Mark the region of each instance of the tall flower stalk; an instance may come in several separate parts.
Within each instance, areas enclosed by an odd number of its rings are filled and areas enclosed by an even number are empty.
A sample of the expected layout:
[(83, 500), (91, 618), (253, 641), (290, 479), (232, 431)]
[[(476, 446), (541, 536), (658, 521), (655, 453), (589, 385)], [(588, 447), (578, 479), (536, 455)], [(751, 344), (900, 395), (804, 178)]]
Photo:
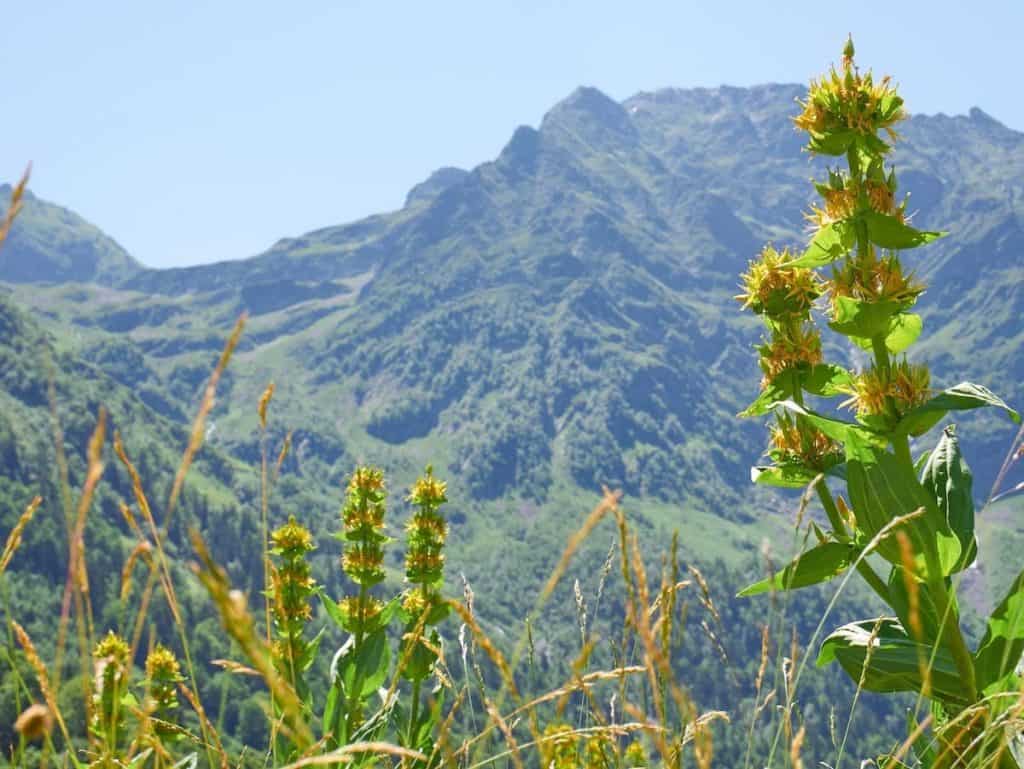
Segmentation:
[(407, 541), (405, 578), (410, 585), (403, 599), (402, 608), (407, 620), (402, 645), (402, 656), (405, 662), (400, 672), (412, 683), (410, 712), (406, 733), (405, 746), (414, 749), (424, 747), (424, 741), (432, 737), (425, 727), (434, 722), (430, 713), (420, 714), (422, 682), (432, 673), (440, 657), (441, 638), (435, 629), (426, 630), (447, 616), (449, 607), (439, 592), (443, 583), (444, 551), (449, 526), (439, 508), (447, 501), (446, 483), (434, 477), (432, 467), (428, 466), (423, 476), (417, 479), (410, 491), (408, 500), (414, 507), (414, 512), (406, 527)]
[[(915, 463), (910, 440), (923, 437), (950, 412), (995, 406), (1019, 422), (1019, 415), (984, 387), (966, 382), (944, 391), (933, 390), (928, 367), (905, 356), (922, 331), (922, 318), (911, 311), (925, 288), (901, 260), (901, 251), (925, 245), (945, 234), (918, 230), (908, 222), (906, 199), (899, 200), (896, 173), (886, 160), (897, 137), (895, 127), (907, 114), (890, 78), (877, 79), (855, 66), (853, 42), (846, 43), (840, 66), (812, 84), (794, 124), (808, 135), (808, 152), (846, 162), (814, 186), (821, 199), (806, 215), (813, 232), (807, 248), (798, 253), (766, 247), (742, 278), (741, 303), (764, 319), (767, 336), (758, 349), (763, 376), (760, 395), (740, 416), (773, 416), (768, 465), (753, 469), (754, 482), (785, 487), (814, 486), (827, 516), (830, 530), (817, 529), (819, 542), (779, 572), (745, 589), (743, 595), (820, 583), (854, 567), (895, 615), (854, 622), (833, 632), (822, 645), (818, 663), (838, 662), (863, 688), (878, 692), (913, 691), (932, 701), (931, 739), (912, 739), (919, 760), (926, 766), (978, 765), (1017, 766), (1008, 749), (1010, 737), (1005, 728), (1021, 681), (1015, 669), (1024, 647), (1024, 611), (1013, 610), (1024, 598), (1024, 574), (994, 613), (980, 645), (972, 652), (961, 629), (953, 578), (977, 557), (971, 477), (952, 426)], [(870, 364), (855, 372), (824, 360), (816, 316), (823, 316), (830, 328), (870, 354)], [(844, 398), (840, 405), (854, 413), (852, 422), (813, 410), (812, 399)], [(865, 559), (878, 555), (887, 575)], [(844, 488), (846, 496), (834, 496), (829, 483)]]

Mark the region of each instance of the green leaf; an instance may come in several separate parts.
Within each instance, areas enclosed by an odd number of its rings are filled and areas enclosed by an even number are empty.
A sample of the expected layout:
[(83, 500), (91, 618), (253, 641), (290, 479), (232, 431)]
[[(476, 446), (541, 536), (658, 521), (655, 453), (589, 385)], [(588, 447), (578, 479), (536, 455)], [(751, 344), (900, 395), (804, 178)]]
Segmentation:
[(838, 130), (825, 133), (812, 133), (808, 146), (809, 151), (818, 154), (836, 156), (844, 155), (857, 136), (853, 130)]
[(347, 726), (345, 700), (342, 684), (340, 680), (332, 679), (332, 683), (328, 691), (322, 721), (324, 735), (330, 734), (327, 744), (329, 749), (334, 749), (347, 742)]
[(975, 526), (975, 513), (972, 492), (972, 474), (961, 454), (954, 430), (951, 426), (946, 428), (942, 437), (923, 468), (921, 479), (922, 484), (935, 498), (940, 511), (945, 517), (951, 531), (957, 536), (961, 546), (961, 556), (955, 567), (954, 572), (967, 568), (976, 559), (977, 545), (974, 532)]
[(175, 763), (173, 764), (172, 769), (197, 769), (198, 765), (199, 757), (198, 753), (194, 752), (185, 756)]
[(844, 296), (838, 296), (835, 301), (835, 319), (829, 323), (830, 328), (844, 335), (869, 339), (884, 334), (888, 335), (895, 315), (902, 309), (901, 303), (891, 301), (867, 302)]
[[(904, 351), (912, 345), (920, 335), (923, 327), (923, 322), (920, 316), (912, 313), (901, 312), (892, 316), (885, 337), (886, 347), (890, 353), (897, 354)], [(850, 340), (858, 346), (867, 351), (873, 351), (873, 342), (870, 337), (848, 336)]]
[(315, 660), (318, 654), (320, 645), (327, 627), (323, 627), (311, 641), (305, 645), (301, 658), (296, 661), (296, 668), (301, 672), (307, 671)]
[(831, 364), (817, 364), (803, 377), (802, 386), (807, 392), (824, 397), (831, 397), (844, 392), (843, 388), (852, 384), (853, 378), (849, 371), (837, 365)]
[[(424, 679), (429, 676), (438, 658), (433, 649), (440, 648), (441, 640), (436, 629), (431, 629), (429, 640), (429, 646), (423, 643), (421, 639), (412, 635), (413, 627), (407, 627), (406, 636), (402, 645), (402, 658), (406, 660), (405, 666), (401, 671), (402, 677), (412, 681)], [(416, 645), (410, 652), (407, 646), (411, 643)]]
[(791, 400), (786, 400), (771, 404), (773, 408), (782, 408), (794, 414), (800, 415), (826, 435), (843, 444), (847, 447), (847, 455), (851, 454), (851, 444), (855, 447), (882, 447), (887, 444), (885, 438), (860, 425), (824, 416), (803, 407)]
[(828, 397), (840, 394), (842, 387), (852, 382), (852, 375), (844, 368), (831, 364), (819, 364), (807, 369), (790, 368), (776, 376), (762, 391), (756, 400), (737, 416), (744, 417), (763, 416), (771, 411), (773, 405), (779, 401), (791, 398), (799, 388), (813, 394)]
[(1011, 408), (1000, 398), (983, 386), (967, 382), (963, 382), (940, 393), (925, 403), (905, 414), (896, 428), (897, 433), (918, 436), (924, 434), (942, 419), (948, 411), (968, 410), (991, 406), (1002, 409), (1015, 423), (1021, 424), (1020, 414)]
[(751, 468), (751, 479), (754, 484), (785, 488), (805, 488), (818, 474), (801, 464), (787, 464), (783, 465), (757, 466)]
[(847, 624), (833, 632), (823, 643), (817, 661), (820, 667), (836, 660), (856, 684), (863, 681), (863, 688), (869, 691), (887, 693), (904, 691), (920, 692), (924, 687), (921, 671), (928, 668), (931, 691), (948, 701), (963, 702), (964, 690), (952, 655), (942, 646), (936, 651), (931, 646), (913, 641), (896, 618), (880, 618)]
[(912, 345), (922, 333), (923, 321), (920, 315), (902, 312), (892, 317), (885, 341), (888, 351), (893, 354), (901, 353)]
[(805, 252), (797, 259), (787, 264), (787, 266), (810, 268), (817, 268), (828, 264), (846, 255), (855, 244), (856, 238), (854, 223), (850, 220), (841, 220), (822, 227), (815, 235)]
[(931, 577), (948, 576), (957, 563), (961, 552), (959, 540), (950, 530), (947, 521), (932, 497), (917, 480), (911, 467), (905, 467), (892, 453), (876, 448), (870, 448), (847, 460), (847, 481), (851, 504), (858, 528), (867, 538), (872, 539), (897, 518), (924, 510), (909, 521), (889, 529), (889, 534), (877, 545), (877, 552), (893, 564), (903, 563), (900, 546), (893, 536), (898, 529), (909, 535), (918, 575), (928, 575), (929, 556), (934, 556), (942, 573)]
[(391, 655), (386, 632), (383, 628), (365, 636), (357, 650), (354, 636), (350, 636), (344, 645), (337, 651), (331, 664), (330, 677), (332, 681), (340, 682), (346, 699), (364, 699), (377, 690), (387, 678)]
[(914, 639), (926, 643), (932, 643), (939, 636), (939, 613), (933, 601), (931, 592), (911, 575), (910, 579), (916, 588), (916, 598), (912, 601), (909, 593), (905, 571), (901, 566), (895, 566), (891, 569), (888, 584), (889, 602), (904, 628), (914, 637), (914, 626), (912, 605), (916, 604), (916, 617), (923, 637)]
[(830, 580), (847, 569), (859, 553), (858, 549), (851, 545), (834, 542), (827, 542), (810, 549), (800, 555), (786, 567), (772, 576), (751, 585), (738, 593), (738, 597), (746, 597), (774, 590), (785, 590), (796, 589)]
[(988, 619), (985, 634), (974, 656), (978, 687), (986, 694), (1017, 689), (1015, 670), (1024, 652), (1024, 570), (1013, 582), (1007, 594)]
[(869, 211), (864, 214), (870, 240), (880, 247), (890, 249), (911, 249), (932, 242), (946, 235), (944, 232), (920, 231), (900, 221), (896, 217), (873, 211)]

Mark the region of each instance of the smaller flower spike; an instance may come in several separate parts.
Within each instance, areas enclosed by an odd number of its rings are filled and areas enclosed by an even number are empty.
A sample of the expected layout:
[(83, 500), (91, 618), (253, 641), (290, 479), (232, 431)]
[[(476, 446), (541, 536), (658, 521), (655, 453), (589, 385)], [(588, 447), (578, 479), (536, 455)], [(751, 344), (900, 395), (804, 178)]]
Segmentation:
[(273, 661), (277, 670), (289, 681), (298, 686), (301, 675), (311, 661), (306, 659), (309, 646), (304, 637), (305, 626), (312, 616), (310, 601), (316, 587), (306, 555), (315, 548), (311, 533), (290, 515), (289, 521), (271, 534), (272, 553), (277, 557), (271, 575), (271, 586), (272, 598), (271, 610), (278, 638), (272, 646)]
[(174, 718), (179, 706), (177, 695), (177, 684), (184, 680), (180, 671), (180, 665), (174, 654), (166, 647), (157, 643), (147, 657), (145, 666), (150, 700), (151, 715), (158, 720), (153, 732), (163, 739), (179, 736), (180, 732), (174, 724)]

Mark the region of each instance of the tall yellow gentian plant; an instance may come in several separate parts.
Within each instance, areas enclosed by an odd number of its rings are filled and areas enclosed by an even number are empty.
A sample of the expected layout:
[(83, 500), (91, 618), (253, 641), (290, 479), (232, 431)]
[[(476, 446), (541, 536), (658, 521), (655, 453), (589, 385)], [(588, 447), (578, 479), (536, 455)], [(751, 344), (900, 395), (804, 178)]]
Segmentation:
[[(864, 689), (880, 692), (916, 692), (931, 701), (930, 730), (914, 727), (916, 759), (925, 766), (1018, 766), (1013, 754), (1022, 682), (1016, 668), (1024, 648), (1024, 572), (990, 618), (984, 639), (972, 650), (962, 633), (954, 577), (976, 558), (972, 480), (952, 425), (915, 461), (909, 440), (923, 437), (952, 411), (996, 406), (1019, 423), (1020, 416), (986, 388), (969, 382), (935, 392), (926, 366), (907, 360), (904, 354), (922, 332), (922, 319), (912, 311), (924, 288), (902, 264), (900, 252), (926, 245), (944, 234), (914, 229), (898, 196), (896, 174), (885, 162), (897, 135), (893, 127), (906, 117), (902, 100), (889, 78), (875, 79), (855, 66), (852, 40), (844, 48), (841, 64), (812, 85), (794, 124), (808, 135), (809, 152), (846, 161), (815, 186), (822, 201), (807, 214), (814, 232), (807, 247), (798, 253), (766, 247), (742, 278), (741, 303), (764, 320), (767, 332), (759, 351), (762, 371), (761, 394), (741, 416), (774, 416), (767, 464), (752, 471), (756, 483), (788, 487), (814, 486), (828, 518), (828, 531), (815, 526), (818, 543), (776, 574), (747, 588), (742, 595), (797, 588), (825, 581), (854, 567), (891, 610), (891, 615), (851, 623), (834, 631), (821, 646), (818, 665), (836, 662)], [(823, 316), (830, 328), (870, 353), (871, 364), (856, 372), (824, 361), (817, 317)], [(852, 421), (821, 413), (811, 401), (838, 397), (853, 414)]]

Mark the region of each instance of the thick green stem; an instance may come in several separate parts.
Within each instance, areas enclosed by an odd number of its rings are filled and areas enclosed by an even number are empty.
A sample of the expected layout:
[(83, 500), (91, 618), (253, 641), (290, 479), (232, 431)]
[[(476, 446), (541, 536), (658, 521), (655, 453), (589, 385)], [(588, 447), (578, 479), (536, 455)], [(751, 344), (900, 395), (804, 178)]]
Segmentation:
[(815, 488), (824, 509), (835, 534), (840, 538), (845, 539), (849, 537), (844, 523), (829, 489), (823, 477), (817, 483)]
[[(848, 538), (849, 536), (833, 498), (823, 478), (816, 485), (816, 490), (835, 534), (841, 538)], [(857, 571), (882, 600), (888, 605), (890, 604), (889, 588), (885, 582), (866, 561), (862, 560), (857, 563)]]
[(942, 634), (953, 657), (969, 702), (974, 704), (978, 696), (973, 658), (965, 641), (959, 623), (959, 615), (949, 601), (949, 592), (942, 577), (929, 579), (928, 588), (942, 622)]
[(417, 722), (419, 718), (419, 710), (421, 690), (421, 679), (415, 679), (412, 683), (412, 699), (410, 707), (410, 716), (407, 736), (406, 741), (406, 747), (413, 750), (416, 750), (415, 742), (417, 734)]

